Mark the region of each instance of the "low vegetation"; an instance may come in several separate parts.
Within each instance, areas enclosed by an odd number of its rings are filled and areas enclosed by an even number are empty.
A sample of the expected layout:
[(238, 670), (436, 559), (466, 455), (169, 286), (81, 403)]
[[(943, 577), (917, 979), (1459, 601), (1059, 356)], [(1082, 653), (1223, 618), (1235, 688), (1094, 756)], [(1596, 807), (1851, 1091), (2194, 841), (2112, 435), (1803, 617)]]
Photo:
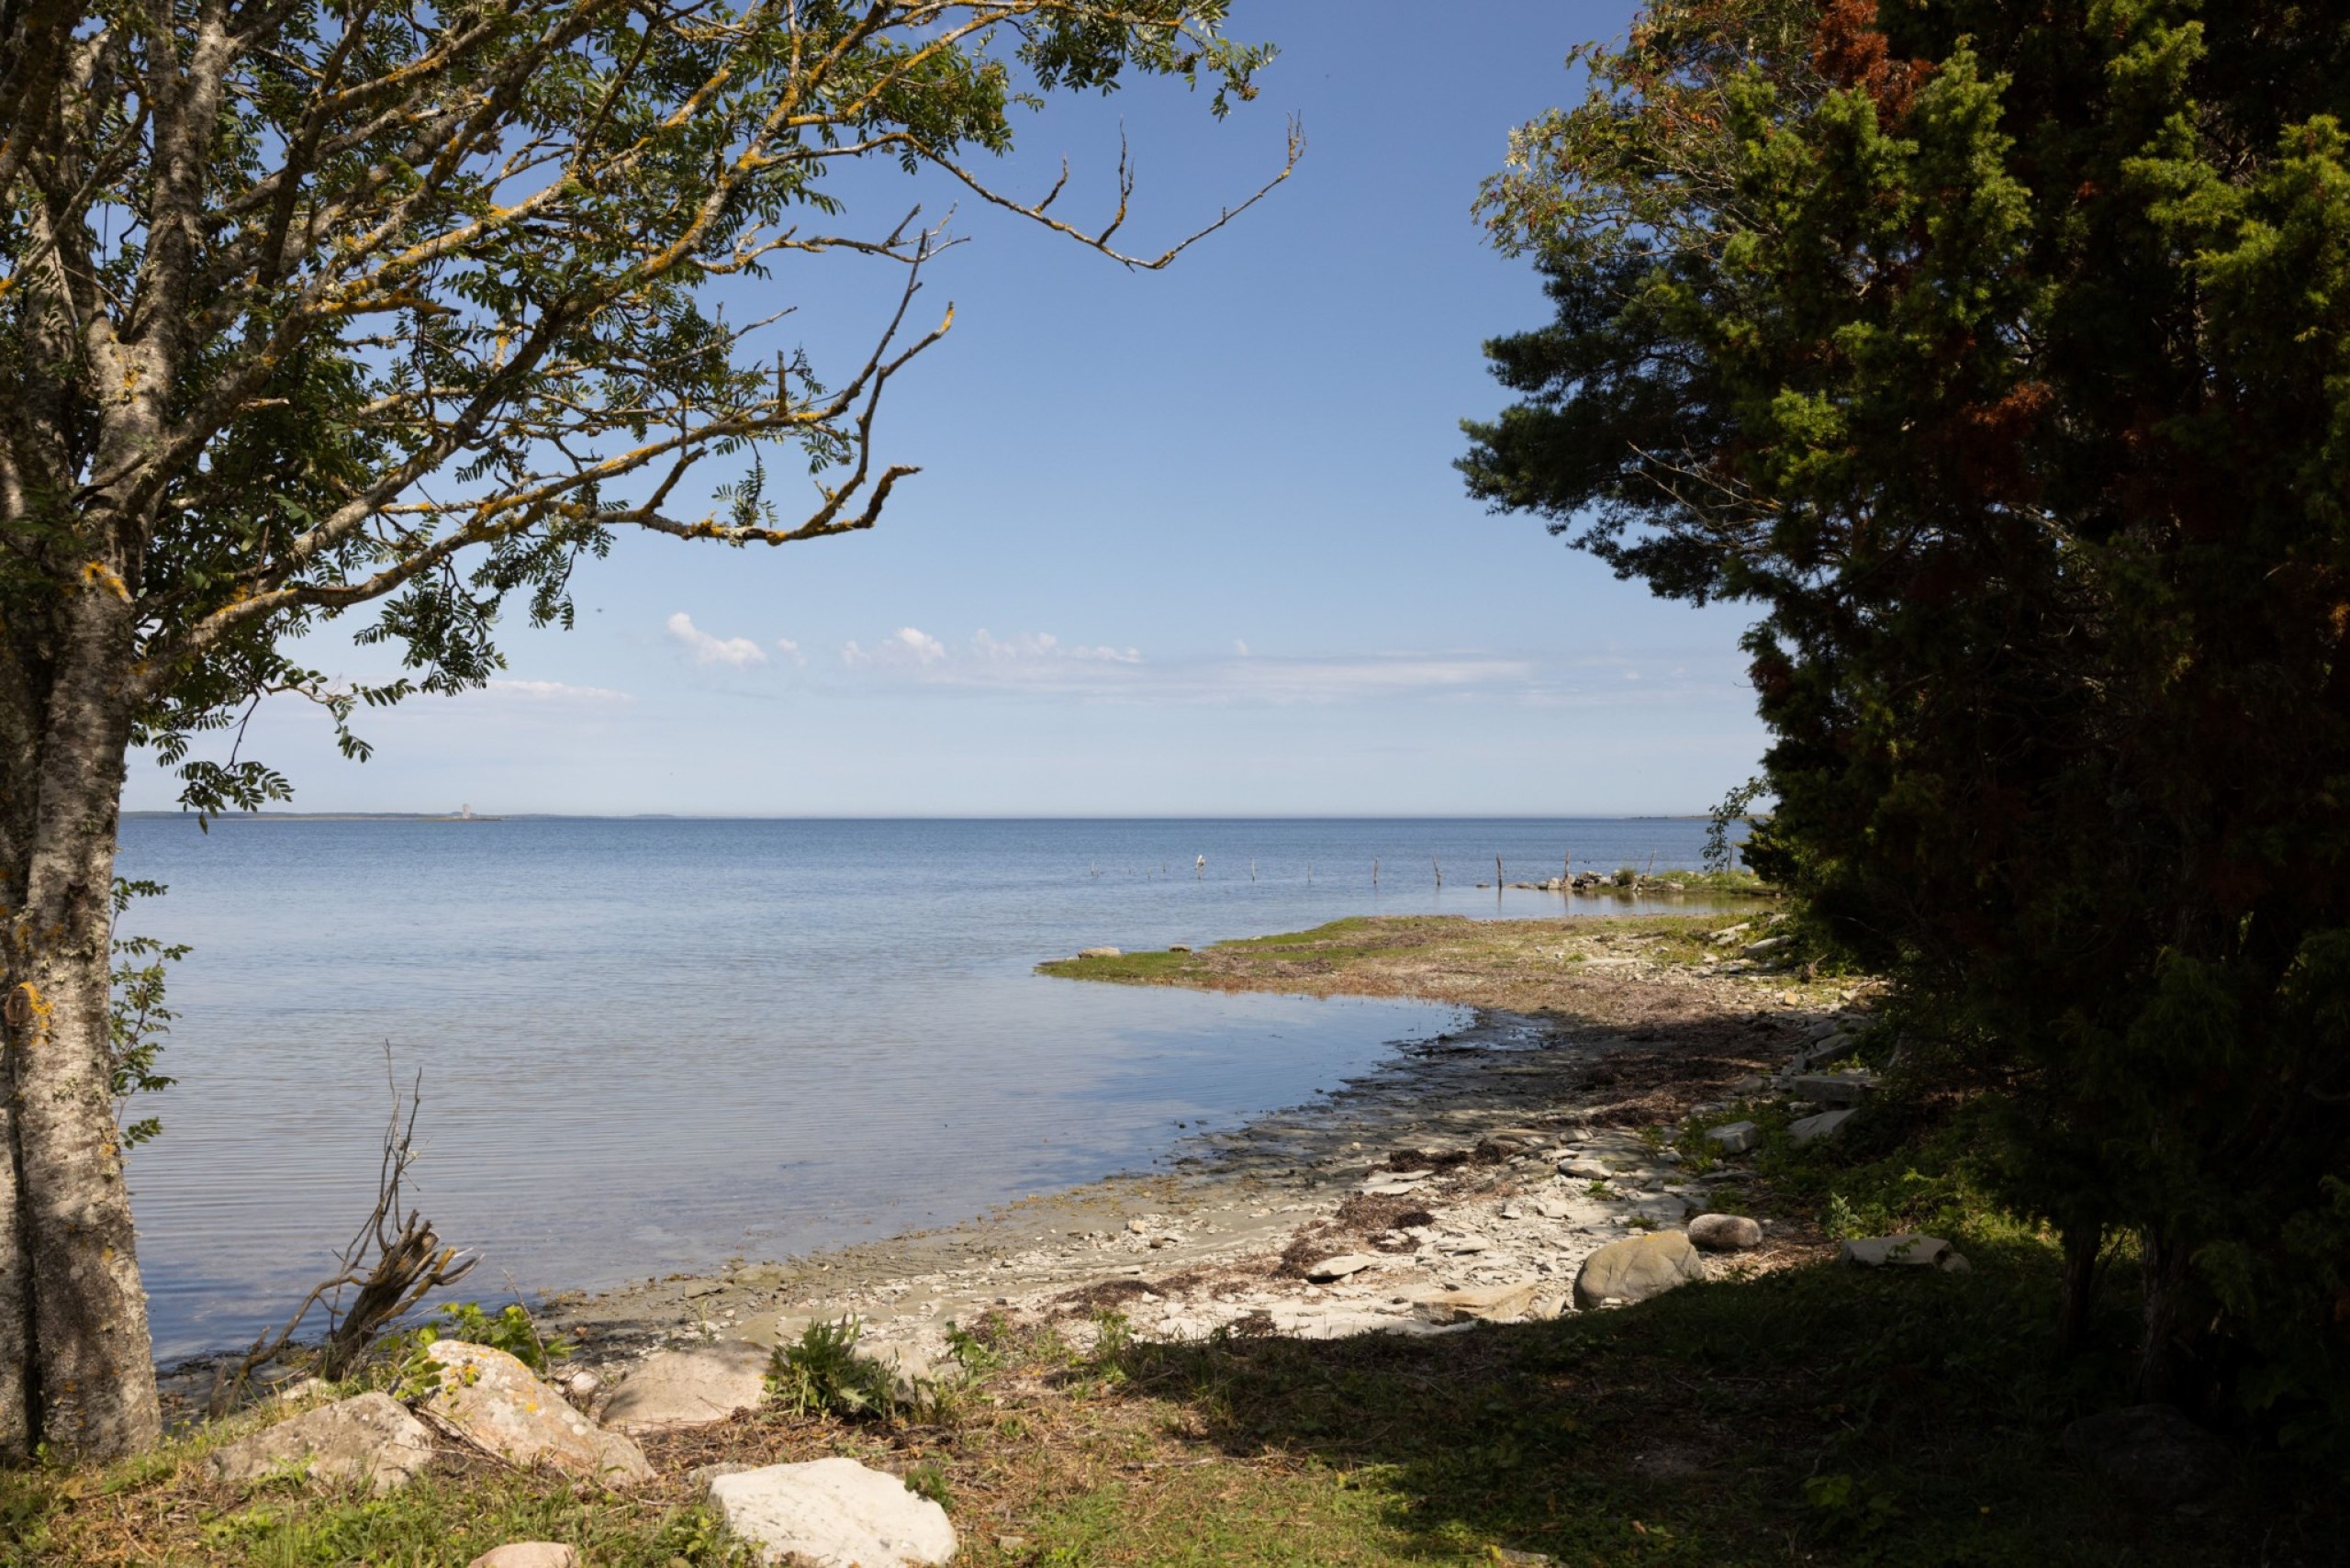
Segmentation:
[[(1226, 941), (1194, 950), (1148, 951), (1050, 961), (1038, 971), (1058, 978), (1220, 990), (1410, 997), (1536, 1013), (1589, 1013), (1598, 1002), (1589, 984), (1595, 965), (1660, 964), (1727, 973), (1740, 966), (1743, 946), (1770, 935), (1774, 910), (1760, 905), (1756, 910), (1590, 919), (1483, 920), (1446, 915), (1360, 917), (1339, 920), (1307, 931)], [(1801, 964), (1772, 955), (1791, 985), (1815, 979)]]
[(1969, 1253), (1972, 1273), (1806, 1268), (1685, 1288), (1634, 1308), (1416, 1340), (1380, 1336), (1318, 1343), (1236, 1333), (1182, 1347), (1133, 1342), (1111, 1313), (1087, 1352), (1055, 1327), (1018, 1329), (995, 1317), (965, 1327), (956, 1371), (930, 1397), (907, 1405), (872, 1397), (850, 1338), (790, 1347), (778, 1370), (861, 1398), (789, 1397), (715, 1428), (645, 1439), (661, 1479), (626, 1494), (458, 1457), (393, 1498), (315, 1494), (292, 1478), (241, 1496), (204, 1479), (202, 1453), (259, 1416), (110, 1469), (21, 1473), (0, 1481), (0, 1562), (44, 1567), (119, 1562), (315, 1568), (346, 1564), (457, 1565), (506, 1539), (569, 1540), (600, 1568), (741, 1568), (688, 1471), (716, 1461), (764, 1463), (843, 1453), (897, 1474), (951, 1510), (969, 1564), (1462, 1564), (1537, 1552), (1562, 1564), (1861, 1563), (2183, 1564), (2324, 1562), (2339, 1506), (2273, 1456), (2244, 1450), (2234, 1484), (2209, 1509), (2154, 1508), (2079, 1472), (2056, 1449), (2062, 1427), (2128, 1387), (2132, 1299), (2115, 1292), (2089, 1356), (2062, 1355), (2047, 1302), (2060, 1257), (2047, 1240), (1984, 1205), (1967, 1174), (1975, 1135), (1964, 1117), (1942, 1118), (1897, 1150), (1857, 1142), (1837, 1152), (1769, 1142), (1743, 1203), (1796, 1226), (1930, 1224)]

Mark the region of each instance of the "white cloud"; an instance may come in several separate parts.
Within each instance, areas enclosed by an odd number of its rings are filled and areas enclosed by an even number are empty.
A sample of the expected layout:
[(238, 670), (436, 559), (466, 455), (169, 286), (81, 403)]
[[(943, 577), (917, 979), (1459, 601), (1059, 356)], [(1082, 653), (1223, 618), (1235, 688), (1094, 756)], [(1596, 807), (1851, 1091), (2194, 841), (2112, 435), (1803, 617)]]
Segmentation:
[(945, 644), (914, 627), (902, 627), (868, 650), (854, 640), (843, 645), (842, 661), (851, 666), (875, 666), (888, 668), (924, 668), (944, 663), (949, 655)]
[(797, 666), (805, 666), (808, 661), (799, 644), (794, 640), (788, 638), (778, 638), (775, 643), (775, 647)]
[(1245, 640), (1236, 639), (1234, 643), (1234, 651), (1237, 655), (1244, 658), (1249, 656), (1250, 651)]
[(493, 678), (487, 682), (486, 689), (488, 693), (530, 701), (627, 702), (634, 700), (631, 694), (614, 689), (577, 685), (556, 681)]
[(697, 663), (743, 668), (767, 663), (767, 654), (753, 641), (745, 637), (720, 638), (697, 628), (688, 614), (680, 610), (666, 620), (667, 634), (692, 653)]

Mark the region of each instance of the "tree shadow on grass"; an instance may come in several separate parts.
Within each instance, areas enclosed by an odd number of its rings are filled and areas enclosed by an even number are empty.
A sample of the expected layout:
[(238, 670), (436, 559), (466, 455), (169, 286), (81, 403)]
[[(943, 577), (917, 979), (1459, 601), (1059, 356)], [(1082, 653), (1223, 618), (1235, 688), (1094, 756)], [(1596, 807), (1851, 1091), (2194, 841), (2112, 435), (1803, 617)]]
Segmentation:
[(2113, 1350), (2068, 1360), (2055, 1354), (2049, 1261), (2042, 1249), (2020, 1245), (1978, 1250), (1973, 1274), (1811, 1268), (1685, 1288), (1636, 1307), (1417, 1339), (1379, 1334), (1329, 1342), (1230, 1336), (1192, 1345), (1131, 1344), (1113, 1353), (1130, 1390), (1184, 1407), (1194, 1438), (1236, 1457), (1310, 1456), (1383, 1495), (1389, 1524), (1434, 1557), (1496, 1548), (1543, 1552), (1564, 1563), (1669, 1562), (2125, 1563), (2337, 1562), (2338, 1504), (2277, 1457), (2242, 1449), (2237, 1477), (2221, 1495), (2185, 1509), (2141, 1501), (2076, 1468), (2057, 1452), (2056, 1435), (2074, 1416), (2126, 1402), (2125, 1324), (2114, 1323)]

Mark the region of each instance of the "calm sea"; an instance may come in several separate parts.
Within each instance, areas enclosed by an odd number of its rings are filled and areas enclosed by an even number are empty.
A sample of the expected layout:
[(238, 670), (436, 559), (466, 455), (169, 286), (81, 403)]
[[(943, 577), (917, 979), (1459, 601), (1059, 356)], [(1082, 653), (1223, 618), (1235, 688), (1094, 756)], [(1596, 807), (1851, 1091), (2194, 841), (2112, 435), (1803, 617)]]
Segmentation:
[(446, 1239), (483, 1252), (480, 1290), (585, 1287), (955, 1222), (1025, 1194), (1151, 1165), (1183, 1134), (1304, 1100), (1369, 1066), (1394, 1043), (1449, 1025), (1449, 1008), (1080, 985), (1034, 976), (1033, 964), (1092, 944), (1140, 948), (1289, 930), (1361, 912), (1561, 915), (1557, 895), (1473, 890), (1501, 855), (1508, 879), (1539, 879), (1561, 868), (1695, 865), (1705, 823), (1684, 820), (742, 821), (524, 819), (464, 823), (278, 819), (216, 823), (207, 835), (185, 817), (126, 821), (120, 873), (170, 885), (126, 916), (124, 931), (194, 945), (170, 981), (176, 1023), (162, 1066), (179, 1084), (144, 1105), (164, 1130), (129, 1159), (159, 1353), (167, 1358), (247, 1340), (317, 1280), (373, 1199), (389, 1056), (401, 1079), (424, 1074), (419, 1196)]

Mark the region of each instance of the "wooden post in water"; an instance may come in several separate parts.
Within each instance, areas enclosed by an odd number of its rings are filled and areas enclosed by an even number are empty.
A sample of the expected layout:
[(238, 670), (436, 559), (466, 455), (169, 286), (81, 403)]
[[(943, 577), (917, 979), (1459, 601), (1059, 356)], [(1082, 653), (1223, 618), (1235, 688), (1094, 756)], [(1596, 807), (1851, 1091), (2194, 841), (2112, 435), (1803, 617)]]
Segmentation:
[(1431, 860), (1435, 877), (1436, 887), (1440, 890), (1443, 884), (1440, 864), (1433, 855)]
[(1249, 867), (1250, 879), (1253, 884), (1257, 879), (1257, 866), (1255, 861), (1252, 857)]
[(1379, 881), (1379, 859), (1375, 857), (1372, 867), (1372, 880), (1375, 890), (1378, 887)]

